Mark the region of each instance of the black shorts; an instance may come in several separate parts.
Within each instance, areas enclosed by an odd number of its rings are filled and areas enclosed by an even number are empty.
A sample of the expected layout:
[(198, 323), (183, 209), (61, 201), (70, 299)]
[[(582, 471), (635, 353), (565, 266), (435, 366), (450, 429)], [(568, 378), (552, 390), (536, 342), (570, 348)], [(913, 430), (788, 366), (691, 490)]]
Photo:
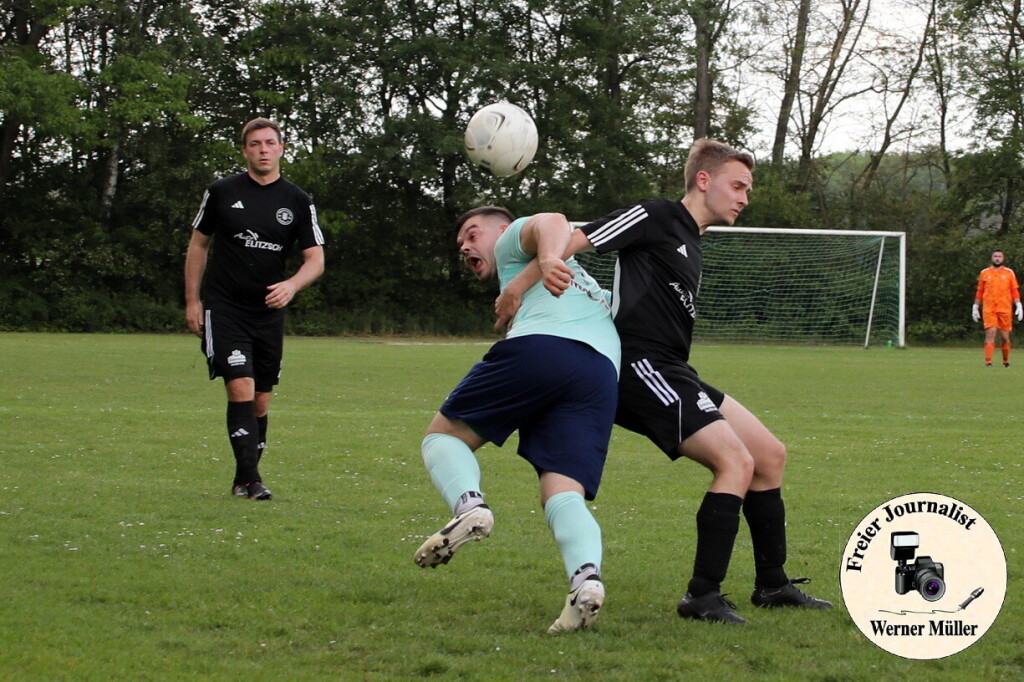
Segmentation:
[(285, 315), (283, 310), (271, 310), (267, 312), (251, 312), (218, 308), (205, 310), (201, 348), (206, 356), (210, 378), (222, 377), (225, 383), (237, 378), (254, 378), (256, 392), (270, 392), (279, 381), (282, 359)]
[(439, 410), (446, 418), (463, 420), (481, 437), (500, 446), (517, 428), (519, 433), (518, 454), (531, 463), (538, 472), (549, 471), (565, 475), (581, 484), (588, 500), (594, 499), (598, 491), (607, 454), (617, 400), (616, 371), (612, 361), (588, 345), (578, 341), (546, 335), (529, 335), (498, 341), (453, 390)]
[(673, 460), (681, 456), (678, 445), (705, 426), (724, 418), (719, 409), (725, 397), (724, 393), (700, 380), (695, 370), (686, 363), (653, 357), (624, 357), (619, 386), (619, 402), (616, 419), (618, 425), (647, 437)]

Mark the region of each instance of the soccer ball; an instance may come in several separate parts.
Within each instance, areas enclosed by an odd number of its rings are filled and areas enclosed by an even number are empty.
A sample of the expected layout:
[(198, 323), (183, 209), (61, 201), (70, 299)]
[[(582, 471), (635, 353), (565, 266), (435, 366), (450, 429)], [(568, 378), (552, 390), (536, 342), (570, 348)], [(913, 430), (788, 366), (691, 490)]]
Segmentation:
[(522, 108), (507, 102), (498, 102), (484, 107), (477, 111), (470, 120), (465, 133), (465, 148), (470, 159), (475, 163), (491, 171), (495, 176), (506, 177), (518, 173), (531, 163), (538, 147), (538, 135), (534, 121)]

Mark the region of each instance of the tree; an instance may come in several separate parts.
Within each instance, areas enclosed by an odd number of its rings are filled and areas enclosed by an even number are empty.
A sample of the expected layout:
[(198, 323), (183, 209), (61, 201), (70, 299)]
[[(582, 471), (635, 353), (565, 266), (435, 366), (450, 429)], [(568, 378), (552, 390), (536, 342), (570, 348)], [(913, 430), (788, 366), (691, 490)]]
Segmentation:
[(773, 165), (780, 165), (784, 158), (785, 148), (794, 102), (800, 89), (802, 72), (808, 36), (808, 29), (811, 0), (798, 0), (796, 24), (792, 35), (787, 37), (784, 49), (787, 59), (783, 81), (783, 94), (776, 123), (775, 133), (772, 145), (771, 159)]
[(0, 16), (0, 198), (6, 193), (15, 173), (15, 157), (27, 162), (32, 156), (32, 145), (50, 138), (69, 137), (77, 132), (77, 112), (74, 99), (80, 92), (72, 78), (56, 69), (45, 48), (44, 42), (52, 29), (83, 0), (52, 0), (36, 2), (16, 0), (4, 4)]
[[(853, 191), (868, 190), (877, 177), (879, 169), (886, 155), (897, 138), (913, 134), (914, 125), (906, 126), (902, 133), (897, 128), (905, 109), (914, 96), (917, 86), (916, 82), (932, 40), (937, 8), (936, 0), (932, 0), (928, 9), (924, 29), (919, 35), (906, 38), (900, 34), (902, 46), (884, 51), (883, 55), (890, 57), (878, 65), (877, 91), (884, 110), (879, 133), (880, 142), (871, 154), (869, 161), (854, 181)], [(895, 103), (890, 105), (890, 95), (895, 95)], [(901, 65), (906, 67), (901, 73)]]
[(713, 97), (715, 54), (719, 44), (725, 35), (733, 13), (732, 2), (719, 3), (708, 0), (692, 0), (685, 3), (687, 13), (693, 22), (695, 31), (693, 54), (695, 63), (694, 127), (694, 139), (707, 137), (711, 135), (712, 118), (715, 102)]
[(976, 126), (976, 144), (983, 150), (982, 155), (997, 158), (999, 165), (981, 169), (982, 177), (972, 181), (974, 190), (984, 188), (992, 193), (982, 196), (984, 202), (992, 201), (999, 218), (997, 231), (1001, 234), (1009, 233), (1020, 218), (1021, 189), (1024, 184), (1024, 111), (1024, 10), (1019, 1), (975, 2), (971, 0), (957, 4), (962, 49), (959, 62), (968, 80), (967, 95), (975, 104)]
[(848, 89), (845, 78), (857, 54), (858, 44), (867, 19), (871, 4), (870, 0), (865, 4), (860, 0), (840, 0), (832, 4), (836, 11), (836, 15), (824, 14), (825, 8), (817, 7), (821, 12), (817, 34), (824, 40), (814, 46), (814, 57), (807, 62), (810, 72), (801, 78), (803, 85), (798, 96), (798, 121), (797, 134), (800, 145), (800, 168), (804, 183), (809, 182), (813, 158), (820, 135), (828, 118), (840, 103), (857, 96), (866, 90), (867, 86)]

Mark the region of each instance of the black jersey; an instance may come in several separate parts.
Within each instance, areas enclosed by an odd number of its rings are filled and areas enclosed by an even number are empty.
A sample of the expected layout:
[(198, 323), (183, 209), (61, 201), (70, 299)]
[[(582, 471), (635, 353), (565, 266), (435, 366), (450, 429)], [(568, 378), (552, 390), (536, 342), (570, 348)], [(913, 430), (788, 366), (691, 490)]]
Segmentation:
[(613, 291), (613, 317), (621, 340), (624, 362), (630, 357), (649, 353), (676, 358), (688, 362), (702, 267), (701, 235), (697, 224), (680, 201), (648, 198), (581, 227), (598, 253), (618, 252)]
[(207, 308), (223, 305), (255, 311), (268, 311), (265, 301), (268, 286), (284, 280), (286, 260), (296, 241), (302, 250), (323, 244), (324, 241), (310, 197), (296, 185), (282, 178), (265, 185), (258, 184), (245, 172), (216, 181), (207, 189), (192, 227), (207, 235), (215, 236), (203, 287), (203, 301)]

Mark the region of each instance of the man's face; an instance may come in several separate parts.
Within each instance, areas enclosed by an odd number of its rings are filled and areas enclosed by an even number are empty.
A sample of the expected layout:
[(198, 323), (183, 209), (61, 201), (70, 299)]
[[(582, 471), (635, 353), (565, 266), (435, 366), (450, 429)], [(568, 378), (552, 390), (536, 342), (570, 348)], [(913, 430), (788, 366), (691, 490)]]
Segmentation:
[(283, 145), (278, 138), (274, 128), (261, 128), (248, 133), (242, 152), (247, 162), (248, 170), (253, 174), (259, 176), (267, 176), (278, 173), (280, 169), (280, 160), (283, 154)]
[(461, 227), (457, 236), (457, 243), (465, 264), (482, 281), (489, 281), (497, 277), (497, 271), (494, 253), (495, 243), (508, 225), (503, 217), (496, 215), (477, 215), (467, 220)]
[(1000, 267), (1004, 264), (1005, 258), (1004, 253), (1000, 251), (996, 251), (992, 253), (991, 258), (992, 265), (995, 267)]
[(703, 184), (705, 188), (704, 199), (705, 207), (708, 211), (709, 225), (732, 225), (742, 210), (748, 203), (748, 194), (752, 188), (753, 180), (751, 170), (740, 161), (733, 160), (725, 163), (712, 175), (702, 172), (698, 174), (698, 185)]

